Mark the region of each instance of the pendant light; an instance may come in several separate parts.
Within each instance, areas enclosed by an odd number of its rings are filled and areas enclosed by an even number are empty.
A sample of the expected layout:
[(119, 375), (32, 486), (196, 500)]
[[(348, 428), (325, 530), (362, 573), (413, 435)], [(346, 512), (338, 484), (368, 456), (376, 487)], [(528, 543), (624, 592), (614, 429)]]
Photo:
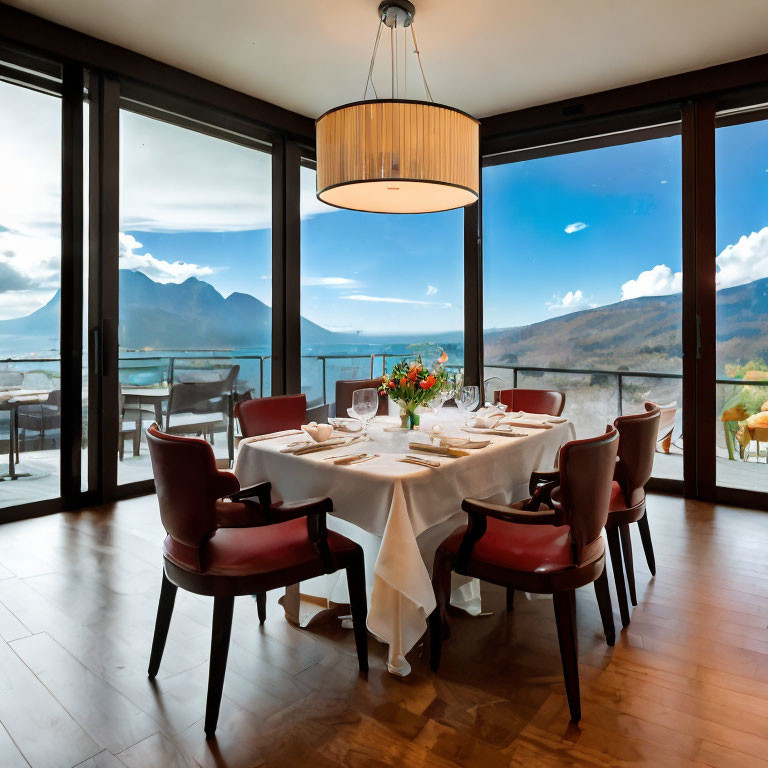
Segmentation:
[[(317, 168), (317, 198), (330, 205), (351, 210), (382, 213), (424, 213), (460, 208), (478, 200), (479, 178), (479, 122), (466, 113), (434, 102), (425, 78), (413, 25), (414, 5), (404, 0), (386, 0), (379, 5), (379, 25), (362, 101), (342, 105), (323, 114), (316, 122)], [(391, 99), (379, 98), (371, 77), (384, 26), (390, 30), (391, 72)], [(407, 89), (407, 32), (409, 28), (427, 100), (398, 99), (401, 79)], [(402, 57), (399, 52), (398, 30), (402, 30)], [(366, 101), (370, 85), (375, 98)], [(402, 58), (404, 72), (399, 71)]]

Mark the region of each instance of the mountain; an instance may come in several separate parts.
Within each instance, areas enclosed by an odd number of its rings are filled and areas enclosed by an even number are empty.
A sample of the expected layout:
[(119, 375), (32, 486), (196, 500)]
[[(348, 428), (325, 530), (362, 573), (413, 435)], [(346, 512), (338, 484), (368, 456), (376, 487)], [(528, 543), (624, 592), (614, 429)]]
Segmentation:
[[(549, 367), (614, 369), (622, 365), (633, 370), (665, 371), (679, 370), (681, 354), (681, 294), (656, 297), (644, 297), (560, 316), (525, 326), (485, 331), (485, 362)], [(129, 349), (247, 349), (271, 344), (271, 308), (249, 294), (236, 292), (225, 299), (211, 284), (191, 277), (181, 284), (155, 282), (141, 272), (120, 270), (120, 346)], [(717, 351), (720, 362), (743, 363), (755, 358), (768, 359), (768, 278), (717, 292)], [(0, 321), (0, 346), (39, 350), (57, 348), (61, 296), (57, 293), (45, 306), (25, 317)], [(406, 337), (379, 338), (333, 333), (301, 317), (301, 338), (304, 345), (410, 343)], [(464, 338), (457, 331), (430, 336), (430, 341), (461, 346)]]
[[(253, 296), (243, 293), (233, 293), (226, 299), (209, 283), (191, 277), (180, 284), (155, 282), (141, 272), (120, 269), (119, 277), (120, 299), (120, 320), (119, 335), (121, 347), (131, 349), (155, 348), (160, 349), (215, 349), (246, 348), (269, 345), (271, 341), (271, 308)], [(58, 335), (60, 308), (60, 295), (58, 291), (45, 306), (25, 317), (0, 321), (0, 336), (43, 338), (55, 342)], [(316, 344), (337, 342), (337, 335), (302, 317), (301, 332), (303, 341)]]
[[(577, 312), (521, 327), (485, 331), (485, 363), (501, 363), (548, 367), (613, 369), (622, 365), (632, 370), (666, 371), (679, 369), (681, 356), (681, 328), (682, 310), (681, 294), (658, 297), (644, 297)], [(722, 363), (743, 363), (756, 358), (768, 359), (768, 277), (749, 283), (717, 292), (717, 356)]]

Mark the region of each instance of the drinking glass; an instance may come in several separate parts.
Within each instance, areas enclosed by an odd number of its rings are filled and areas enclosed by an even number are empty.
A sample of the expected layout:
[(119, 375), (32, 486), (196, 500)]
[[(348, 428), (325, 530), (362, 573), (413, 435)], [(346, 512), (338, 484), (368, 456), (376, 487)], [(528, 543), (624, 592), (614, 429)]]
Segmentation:
[(378, 400), (379, 396), (378, 391), (374, 388), (359, 389), (354, 391), (352, 397), (352, 410), (356, 418), (361, 422), (362, 426), (363, 436), (368, 437), (367, 427), (369, 419), (375, 415), (378, 408)]
[(475, 385), (462, 386), (462, 388), (455, 398), (456, 404), (461, 414), (466, 425), (468, 412), (473, 411), (477, 406), (479, 402), (479, 387)]

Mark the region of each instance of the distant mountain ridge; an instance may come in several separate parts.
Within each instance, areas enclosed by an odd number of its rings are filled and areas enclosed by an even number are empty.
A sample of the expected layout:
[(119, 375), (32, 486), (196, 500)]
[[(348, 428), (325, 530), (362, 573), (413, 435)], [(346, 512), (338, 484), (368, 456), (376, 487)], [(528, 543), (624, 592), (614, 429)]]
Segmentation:
[[(179, 284), (155, 282), (141, 272), (128, 270), (119, 270), (120, 316), (119, 339), (122, 348), (191, 349), (200, 348), (223, 349), (268, 346), (271, 342), (272, 309), (255, 297), (244, 293), (233, 293), (225, 299), (211, 284), (192, 277)], [(58, 334), (60, 307), (60, 292), (44, 306), (26, 317), (0, 321), (0, 335), (54, 337)], [(335, 343), (339, 336), (302, 317), (301, 322), (302, 339), (309, 343)]]
[[(681, 294), (638, 298), (552, 318), (525, 326), (485, 330), (485, 362), (550, 367), (612, 369), (622, 365), (635, 370), (663, 371), (679, 370), (681, 355)], [(236, 292), (225, 298), (210, 284), (192, 277), (180, 284), (155, 282), (141, 272), (120, 270), (120, 344), (127, 349), (243, 349), (270, 345), (272, 309), (252, 295)], [(755, 358), (768, 359), (768, 277), (718, 292), (716, 349), (720, 360), (739, 364)], [(46, 305), (25, 317), (0, 321), (0, 336), (19, 338), (36, 337), (56, 347), (60, 318), (60, 296), (58, 292)], [(422, 341), (416, 327), (412, 337), (385, 338), (333, 332), (301, 317), (301, 342), (306, 345), (378, 343)], [(461, 332), (429, 334), (429, 342), (461, 344)]]
[[(634, 370), (663, 371), (679, 369), (682, 353), (681, 342), (682, 294), (638, 298), (568, 314), (525, 326), (485, 331), (485, 362), (551, 367), (612, 369), (622, 364)], [(721, 361), (741, 363), (757, 358), (768, 359), (768, 277), (717, 292), (717, 354)]]

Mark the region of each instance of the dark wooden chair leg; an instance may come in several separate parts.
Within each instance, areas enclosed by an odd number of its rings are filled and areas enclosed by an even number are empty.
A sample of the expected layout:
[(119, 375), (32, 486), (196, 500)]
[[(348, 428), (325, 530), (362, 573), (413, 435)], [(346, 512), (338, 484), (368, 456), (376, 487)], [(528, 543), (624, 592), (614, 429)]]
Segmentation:
[(633, 606), (637, 605), (636, 589), (635, 584), (633, 558), (631, 539), (631, 535), (629, 525), (625, 523), (619, 526), (619, 531), (622, 551), (626, 573), (626, 578), (629, 589), (630, 600)]
[(368, 672), (367, 617), (367, 598), (365, 580), (364, 560), (362, 550), (355, 554), (354, 561), (348, 565), (346, 569), (348, 588), (355, 640), (360, 672)]
[(656, 564), (647, 516), (647, 509), (638, 523), (641, 539), (647, 562), (651, 574), (655, 576), (656, 572)]
[(177, 586), (169, 581), (163, 572), (161, 589), (148, 671), (149, 678), (154, 680), (159, 669), (169, 629), (177, 591)]
[(264, 624), (266, 620), (266, 593), (262, 592), (256, 594), (257, 611), (260, 624)]
[(618, 528), (606, 528), (606, 533), (608, 541), (610, 554), (611, 563), (613, 571), (622, 626), (626, 628), (630, 622), (628, 603), (623, 570), (621, 549)]
[(554, 592), (553, 598), (556, 623), (567, 696), (572, 723), (581, 720), (577, 635), (575, 605), (575, 591)]
[(225, 676), (230, 637), (234, 603), (234, 596), (214, 597), (213, 622), (207, 700), (204, 728), (207, 740), (214, 737), (219, 714)]
[(440, 664), (443, 638), (443, 625), (440, 606), (438, 605), (432, 612), (428, 618), (430, 659), (430, 666), (433, 672), (437, 672)]
[(605, 637), (607, 645), (613, 646), (615, 642), (615, 627), (607, 575), (607, 565), (594, 583), (594, 588), (604, 630)]
[(430, 668), (437, 673), (441, 658), (442, 642), (450, 636), (450, 631), (447, 618), (447, 607), (450, 600), (452, 565), (451, 561), (438, 550), (434, 561), (432, 582), (436, 601), (436, 607), (430, 615), (429, 619), (430, 641)]
[(515, 590), (511, 587), (506, 587), (506, 608), (508, 612), (514, 610), (514, 602)]

